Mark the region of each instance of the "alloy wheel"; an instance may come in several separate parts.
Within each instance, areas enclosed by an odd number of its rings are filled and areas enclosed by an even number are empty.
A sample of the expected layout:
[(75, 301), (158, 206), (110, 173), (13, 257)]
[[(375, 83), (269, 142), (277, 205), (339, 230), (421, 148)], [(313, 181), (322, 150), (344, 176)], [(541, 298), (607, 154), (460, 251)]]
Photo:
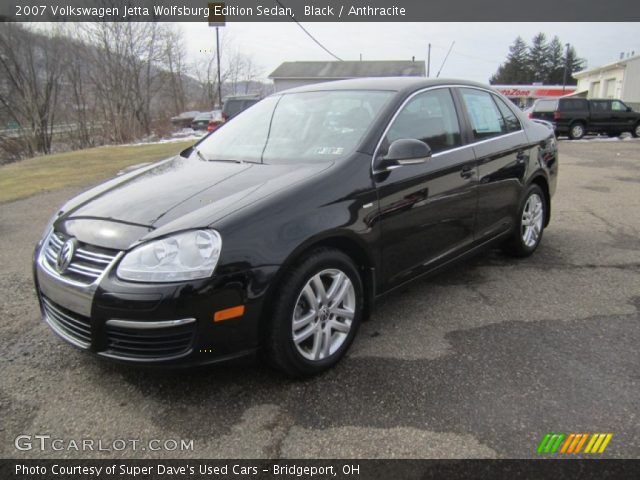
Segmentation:
[(333, 354), (343, 345), (349, 334), (355, 314), (356, 300), (355, 290), (352, 282), (345, 273), (337, 269), (326, 269), (314, 275), (304, 286), (297, 299), (292, 318), (292, 337), (297, 350), (306, 360), (317, 361), (325, 359)]
[(529, 248), (533, 248), (537, 243), (542, 230), (543, 220), (543, 202), (540, 196), (536, 193), (532, 193), (528, 198), (522, 213), (521, 228), (522, 242)]
[(572, 136), (572, 137), (578, 139), (584, 136), (584, 129), (582, 125), (580, 124), (576, 124), (571, 128)]

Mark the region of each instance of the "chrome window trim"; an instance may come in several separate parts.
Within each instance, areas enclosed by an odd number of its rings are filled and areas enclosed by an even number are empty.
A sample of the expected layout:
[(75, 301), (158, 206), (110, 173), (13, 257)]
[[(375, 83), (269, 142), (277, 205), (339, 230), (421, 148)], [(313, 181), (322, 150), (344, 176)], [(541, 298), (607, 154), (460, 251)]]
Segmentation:
[(140, 330), (163, 328), (167, 328), (191, 324), (195, 322), (196, 318), (184, 318), (184, 319), (160, 321), (139, 321), (119, 319), (110, 319), (106, 321), (106, 325), (116, 327), (131, 329), (142, 329)]
[[(449, 89), (456, 88), (466, 88), (480, 90), (495, 95), (495, 91), (491, 89), (475, 86), (460, 84), (447, 84), (428, 87), (423, 88), (414, 92), (405, 99), (397, 109), (385, 128), (378, 141), (371, 160), (371, 170), (373, 175), (389, 171), (389, 169), (379, 170), (375, 170), (375, 161), (382, 143), (388, 132), (391, 126), (407, 103), (412, 100), (415, 96), (428, 91), (445, 88)], [(436, 158), (442, 155), (468, 148), (472, 148), (473, 146), (524, 132), (521, 120), (518, 114), (512, 110), (520, 122), (522, 128), (516, 132), (511, 132), (486, 139), (474, 141), (461, 146), (455, 147), (433, 154), (431, 158)], [(460, 127), (460, 118), (457, 119)], [(456, 110), (457, 113), (464, 114)]]

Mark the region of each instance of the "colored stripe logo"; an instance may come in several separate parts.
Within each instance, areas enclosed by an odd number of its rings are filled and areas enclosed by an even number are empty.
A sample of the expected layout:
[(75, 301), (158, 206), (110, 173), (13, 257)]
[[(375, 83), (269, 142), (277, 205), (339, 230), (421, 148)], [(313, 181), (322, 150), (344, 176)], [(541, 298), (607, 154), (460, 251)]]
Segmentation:
[(614, 434), (610, 433), (547, 433), (541, 441), (537, 449), (537, 454), (577, 454), (581, 453), (590, 454), (603, 454)]

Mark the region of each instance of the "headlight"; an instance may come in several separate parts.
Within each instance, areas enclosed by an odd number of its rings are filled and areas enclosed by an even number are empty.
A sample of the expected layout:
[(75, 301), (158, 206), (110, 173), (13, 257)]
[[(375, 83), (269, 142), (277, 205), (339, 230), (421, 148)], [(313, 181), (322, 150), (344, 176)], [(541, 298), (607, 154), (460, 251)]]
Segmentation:
[(117, 270), (117, 276), (124, 280), (147, 282), (168, 282), (190, 280), (204, 278), (211, 276), (217, 264), (220, 255), (222, 243), (220, 235), (215, 230), (196, 230), (175, 235), (143, 244), (125, 255)]

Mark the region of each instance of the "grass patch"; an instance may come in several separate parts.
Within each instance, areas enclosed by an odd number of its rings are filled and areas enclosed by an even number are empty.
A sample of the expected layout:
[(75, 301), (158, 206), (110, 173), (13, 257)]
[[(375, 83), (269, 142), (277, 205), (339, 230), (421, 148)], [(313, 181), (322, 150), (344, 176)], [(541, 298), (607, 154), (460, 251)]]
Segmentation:
[(69, 187), (87, 186), (113, 176), (120, 170), (128, 166), (140, 163), (160, 160), (176, 154), (194, 143), (191, 141), (173, 142), (158, 144), (100, 147), (32, 158), (0, 167), (0, 203), (25, 198), (38, 193)]

